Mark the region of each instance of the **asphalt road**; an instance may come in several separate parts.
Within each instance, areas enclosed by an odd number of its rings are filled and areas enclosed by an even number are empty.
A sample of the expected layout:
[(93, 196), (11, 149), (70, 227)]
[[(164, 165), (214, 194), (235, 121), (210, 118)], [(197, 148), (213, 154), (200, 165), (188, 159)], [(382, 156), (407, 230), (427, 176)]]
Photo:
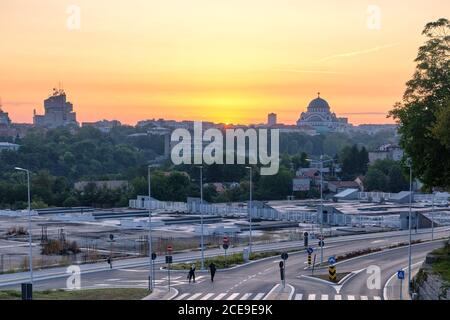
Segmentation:
[[(397, 270), (407, 265), (408, 247), (392, 249), (377, 253), (348, 260), (337, 264), (338, 273), (348, 273), (360, 271), (348, 278), (342, 286), (336, 286), (320, 280), (310, 278), (311, 270), (306, 269), (307, 255), (303, 247), (303, 242), (288, 242), (253, 246), (255, 251), (265, 251), (298, 248), (300, 252), (290, 255), (286, 265), (286, 290), (294, 291), (290, 295), (292, 299), (300, 300), (353, 299), (383, 299), (383, 289), (386, 282)], [(280, 284), (279, 262), (281, 257), (274, 257), (253, 262), (245, 266), (217, 272), (214, 284), (210, 281), (208, 272), (197, 272), (197, 283), (187, 283), (187, 271), (171, 271), (171, 285), (180, 292), (175, 299), (208, 300), (220, 300), (224, 299), (237, 300), (260, 300), (265, 298), (275, 285)], [(114, 261), (112, 271), (105, 263), (85, 266), (81, 266), (81, 288), (148, 287), (148, 259), (141, 258), (123, 261)], [(375, 248), (408, 241), (408, 231), (399, 231), (379, 234), (368, 234), (325, 239), (324, 256), (325, 260), (330, 256), (367, 248)], [(35, 272), (35, 290), (67, 288), (68, 275), (63, 267)], [(20, 283), (27, 279), (29, 273), (0, 275), (0, 288), (19, 289)], [(422, 261), (428, 252), (442, 245), (440, 242), (418, 244), (413, 246), (413, 263)], [(156, 285), (163, 287), (168, 285), (168, 271), (158, 269), (163, 265), (162, 259), (157, 259)], [(199, 259), (201, 252), (174, 254), (174, 261), (186, 261)], [(370, 275), (366, 270), (372, 266), (379, 267), (380, 275), (379, 280), (367, 285)], [(418, 234), (413, 233), (413, 239), (431, 240), (430, 230), (419, 230)], [(450, 236), (450, 227), (435, 228), (435, 238)], [(220, 249), (208, 250), (206, 256), (224, 254)], [(315, 274), (327, 274), (327, 269), (315, 270)], [(316, 260), (320, 259), (320, 250), (315, 246)], [(240, 252), (243, 248), (233, 248), (229, 251)]]

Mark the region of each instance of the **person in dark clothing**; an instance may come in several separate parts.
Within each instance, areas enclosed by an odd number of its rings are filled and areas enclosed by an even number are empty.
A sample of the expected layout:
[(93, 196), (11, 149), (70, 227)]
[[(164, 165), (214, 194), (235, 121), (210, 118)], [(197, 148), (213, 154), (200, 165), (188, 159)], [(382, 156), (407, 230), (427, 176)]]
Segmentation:
[(190, 284), (192, 279), (195, 284), (195, 269), (196, 269), (195, 265), (192, 265), (189, 271), (188, 276), (189, 282)]
[(216, 267), (214, 263), (211, 263), (209, 266), (211, 277), (211, 282), (214, 282), (214, 279), (216, 271)]

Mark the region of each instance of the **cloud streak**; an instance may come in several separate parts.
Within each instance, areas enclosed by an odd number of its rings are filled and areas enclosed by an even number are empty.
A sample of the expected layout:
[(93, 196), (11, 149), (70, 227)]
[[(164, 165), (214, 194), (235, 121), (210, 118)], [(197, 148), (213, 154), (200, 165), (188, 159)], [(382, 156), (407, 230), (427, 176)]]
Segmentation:
[(324, 62), (335, 59), (342, 58), (352, 57), (360, 55), (368, 54), (380, 51), (384, 49), (391, 48), (400, 45), (400, 43), (394, 43), (396, 44), (391, 44), (379, 46), (377, 46), (373, 48), (362, 50), (344, 53), (333, 55), (320, 59), (319, 62)]
[(342, 74), (345, 72), (333, 71), (328, 71), (312, 70), (308, 70), (290, 69), (277, 69), (277, 71), (288, 72), (296, 73), (300, 73), (323, 74)]

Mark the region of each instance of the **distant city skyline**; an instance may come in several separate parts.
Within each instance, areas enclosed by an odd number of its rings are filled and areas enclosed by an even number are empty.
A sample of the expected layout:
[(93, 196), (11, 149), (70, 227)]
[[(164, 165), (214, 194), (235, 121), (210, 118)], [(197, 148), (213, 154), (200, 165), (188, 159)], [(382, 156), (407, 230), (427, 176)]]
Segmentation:
[(109, 1), (78, 0), (75, 4), (79, 9), (79, 27), (70, 26), (77, 10), (69, 10), (74, 3), (68, 0), (54, 1), (48, 0), (36, 1), (0, 1), (0, 29), (9, 31), (3, 34), (0, 64), (0, 95), (3, 99), (3, 108), (14, 122), (32, 123), (33, 109), (42, 114), (44, 110), (42, 101), (61, 81), (77, 111), (77, 118), (81, 123), (107, 119), (133, 125), (142, 120), (154, 118), (206, 121), (237, 124), (266, 123), (268, 113), (275, 112), (279, 123), (294, 124), (319, 90), (338, 116), (346, 116), (352, 124), (393, 123), (386, 115), (396, 102), (401, 100), (407, 82), (413, 75), (417, 50), (424, 40), (421, 33), (426, 23), (436, 20), (450, 10), (450, 3), (439, 0), (388, 1), (380, 0), (374, 6), (369, 2), (350, 0), (345, 5), (329, 0), (319, 2), (283, 0), (214, 1), (205, 0), (141, 1), (134, 5), (125, 0)]

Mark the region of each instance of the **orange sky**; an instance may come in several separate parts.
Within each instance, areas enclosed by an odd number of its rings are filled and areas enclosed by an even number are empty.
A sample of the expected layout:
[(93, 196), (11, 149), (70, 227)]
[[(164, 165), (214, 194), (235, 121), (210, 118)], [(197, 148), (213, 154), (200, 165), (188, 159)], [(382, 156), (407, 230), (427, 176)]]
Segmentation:
[[(439, 0), (370, 0), (332, 0), (312, 1), (290, 0), (9, 0), (0, 0), (0, 94), (4, 107), (14, 122), (31, 122), (33, 109), (43, 113), (43, 100), (61, 80), (81, 121), (116, 119), (133, 125), (139, 120), (151, 118), (184, 119), (234, 123), (264, 123), (269, 112), (277, 113), (280, 122), (293, 124), (319, 90), (337, 115), (348, 116), (352, 123), (390, 123), (385, 114), (402, 95), (405, 82), (412, 76), (417, 49), (424, 40), (420, 33), (424, 25), (450, 12), (450, 2)], [(81, 8), (81, 29), (72, 31), (67, 28), (67, 7), (73, 4)], [(381, 30), (368, 29), (368, 6), (373, 4), (381, 8)]]

